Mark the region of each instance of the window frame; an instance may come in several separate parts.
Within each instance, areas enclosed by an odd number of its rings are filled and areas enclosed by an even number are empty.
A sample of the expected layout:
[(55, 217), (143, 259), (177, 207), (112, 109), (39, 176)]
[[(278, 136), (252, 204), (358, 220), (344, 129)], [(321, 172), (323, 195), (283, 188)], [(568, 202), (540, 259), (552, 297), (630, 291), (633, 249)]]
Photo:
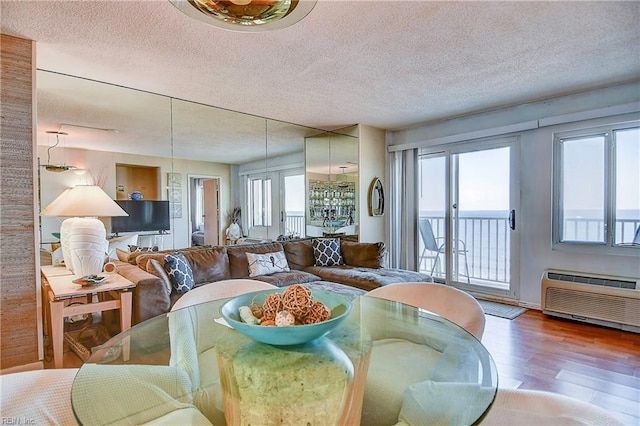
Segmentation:
[[(250, 176), (247, 180), (248, 183), (247, 188), (248, 195), (247, 199), (248, 211), (248, 220), (251, 228), (256, 228), (260, 227), (265, 228), (272, 226), (271, 200), (272, 182), (272, 178), (263, 176), (255, 177)], [(259, 200), (256, 199), (256, 195), (254, 193), (254, 183), (259, 182), (261, 190), (261, 195)], [(260, 209), (261, 224), (255, 224), (255, 215), (258, 208)]]
[[(616, 146), (614, 136), (615, 132), (631, 129), (640, 128), (640, 121), (620, 122), (600, 126), (553, 133), (553, 174), (552, 179), (553, 183), (552, 196), (553, 200), (552, 207), (552, 250), (566, 250), (607, 254), (619, 254), (640, 256), (640, 246), (622, 243), (616, 245)], [(560, 241), (564, 228), (563, 189), (563, 154), (562, 145), (563, 141), (592, 137), (604, 137), (604, 211), (605, 215), (604, 222), (604, 231), (605, 235), (604, 242), (582, 241)]]

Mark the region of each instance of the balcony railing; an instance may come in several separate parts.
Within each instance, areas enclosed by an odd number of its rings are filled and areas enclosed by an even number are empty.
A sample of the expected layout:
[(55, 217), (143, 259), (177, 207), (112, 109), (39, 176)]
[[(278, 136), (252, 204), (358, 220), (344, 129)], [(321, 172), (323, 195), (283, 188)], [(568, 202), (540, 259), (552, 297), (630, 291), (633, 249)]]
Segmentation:
[(304, 214), (290, 213), (285, 214), (285, 234), (289, 235), (296, 234), (303, 238), (306, 234), (305, 229), (305, 218)]
[[(471, 216), (459, 216), (458, 239), (464, 242), (466, 253), (467, 268), (465, 268), (465, 258), (460, 246), (456, 261), (459, 262), (457, 266), (459, 281), (466, 281), (466, 271), (468, 267), (470, 282), (493, 284), (500, 286), (508, 284), (510, 280), (510, 236), (508, 219), (504, 217), (486, 216), (481, 217)], [(565, 219), (565, 230), (571, 230), (571, 238), (580, 241), (589, 241), (595, 238), (603, 239), (602, 233), (598, 233), (597, 229), (604, 229), (603, 223), (589, 219), (579, 218)], [(616, 244), (629, 243), (633, 240), (635, 231), (640, 224), (640, 219), (617, 219), (616, 224)], [(445, 233), (445, 217), (421, 216), (419, 220), (427, 220), (431, 223), (434, 234), (442, 243)], [(420, 271), (430, 273), (434, 262), (434, 258), (427, 258), (420, 262)], [(444, 278), (444, 258), (434, 271), (434, 276)], [(419, 238), (419, 253), (422, 253), (424, 247), (423, 242)], [(427, 253), (430, 257), (436, 253)]]

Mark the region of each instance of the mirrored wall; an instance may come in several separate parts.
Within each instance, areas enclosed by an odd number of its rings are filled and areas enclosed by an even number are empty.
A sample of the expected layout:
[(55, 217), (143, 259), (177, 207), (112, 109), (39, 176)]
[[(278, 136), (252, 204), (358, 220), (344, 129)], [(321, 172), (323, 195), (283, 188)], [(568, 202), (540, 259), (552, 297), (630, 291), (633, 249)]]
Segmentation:
[[(359, 206), (355, 205), (358, 177), (358, 138), (264, 118), (114, 85), (38, 70), (37, 75), (37, 126), (39, 197), (41, 209), (68, 188), (80, 184), (98, 184), (115, 200), (135, 199), (168, 201), (170, 208), (170, 229), (166, 232), (146, 231), (137, 233), (144, 237), (138, 244), (157, 245), (164, 249), (187, 247), (196, 244), (227, 244), (340, 233), (357, 234)], [(40, 217), (40, 236), (43, 243), (57, 243), (60, 224), (64, 218)], [(241, 239), (227, 237), (226, 230), (235, 219), (241, 231)], [(111, 219), (102, 218), (110, 235)], [(119, 236), (131, 234), (135, 231), (122, 231)], [(63, 166), (64, 171), (48, 166)]]

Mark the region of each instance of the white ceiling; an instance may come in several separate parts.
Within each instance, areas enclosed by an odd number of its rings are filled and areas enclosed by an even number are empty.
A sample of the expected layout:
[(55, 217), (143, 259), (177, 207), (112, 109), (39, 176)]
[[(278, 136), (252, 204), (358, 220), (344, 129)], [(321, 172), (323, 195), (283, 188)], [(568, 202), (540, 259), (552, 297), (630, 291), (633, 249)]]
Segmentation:
[[(320, 0), (307, 17), (289, 28), (263, 33), (240, 33), (218, 29), (186, 16), (165, 0), (126, 1), (1, 1), (1, 33), (36, 40), (37, 68), (82, 77), (256, 115), (317, 128), (332, 129), (360, 123), (391, 130), (410, 127), (416, 124), (640, 79), (640, 1), (535, 2), (449, 1), (342, 1)], [(108, 122), (96, 127), (112, 128)]]

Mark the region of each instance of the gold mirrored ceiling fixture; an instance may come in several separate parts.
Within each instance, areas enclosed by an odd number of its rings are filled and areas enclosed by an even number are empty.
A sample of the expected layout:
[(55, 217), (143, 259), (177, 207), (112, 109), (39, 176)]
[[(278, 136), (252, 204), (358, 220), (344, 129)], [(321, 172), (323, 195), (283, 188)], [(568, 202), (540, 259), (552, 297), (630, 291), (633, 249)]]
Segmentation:
[(188, 16), (218, 27), (233, 31), (250, 32), (268, 31), (287, 27), (299, 21), (307, 15), (316, 4), (316, 0), (177, 0), (168, 0), (177, 8)]

